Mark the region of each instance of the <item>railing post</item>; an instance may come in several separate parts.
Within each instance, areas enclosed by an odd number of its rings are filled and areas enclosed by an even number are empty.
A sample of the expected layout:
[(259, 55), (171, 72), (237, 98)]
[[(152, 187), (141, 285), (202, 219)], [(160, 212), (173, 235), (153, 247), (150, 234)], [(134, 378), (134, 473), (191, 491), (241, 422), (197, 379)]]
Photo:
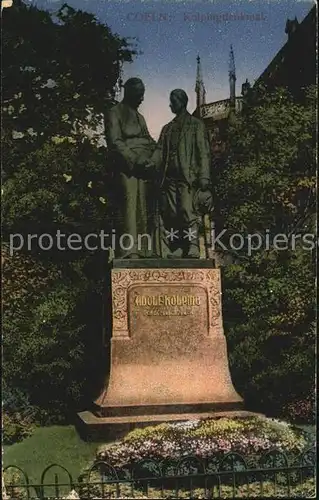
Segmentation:
[(58, 477), (57, 473), (56, 472), (54, 477), (55, 479), (55, 492), (56, 498), (59, 498), (59, 492)]

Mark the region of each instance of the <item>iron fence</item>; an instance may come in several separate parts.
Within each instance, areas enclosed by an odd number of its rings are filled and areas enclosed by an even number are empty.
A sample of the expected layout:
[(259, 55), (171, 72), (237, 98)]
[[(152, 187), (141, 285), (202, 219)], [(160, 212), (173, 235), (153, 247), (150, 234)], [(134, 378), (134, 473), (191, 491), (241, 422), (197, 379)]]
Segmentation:
[(316, 450), (312, 446), (302, 453), (292, 455), (288, 458), (287, 454), (277, 450), (271, 450), (258, 457), (247, 457), (231, 451), (222, 457), (214, 456), (204, 459), (193, 456), (186, 456), (177, 461), (169, 460), (161, 461), (149, 458), (139, 462), (121, 467), (115, 467), (103, 461), (98, 461), (75, 480), (66, 468), (58, 464), (52, 464), (44, 469), (38, 484), (33, 483), (25, 472), (18, 466), (10, 465), (3, 469), (5, 499), (47, 500), (52, 499), (79, 499), (84, 500), (120, 498), (168, 498), (172, 499), (253, 498), (279, 497), (284, 498), (316, 498), (315, 476), (316, 464)]

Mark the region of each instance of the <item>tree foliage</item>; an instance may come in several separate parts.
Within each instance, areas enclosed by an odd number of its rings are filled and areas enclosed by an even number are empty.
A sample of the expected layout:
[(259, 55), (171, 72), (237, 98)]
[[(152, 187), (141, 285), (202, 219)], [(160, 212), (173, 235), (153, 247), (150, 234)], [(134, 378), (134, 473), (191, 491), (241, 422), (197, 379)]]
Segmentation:
[(9, 242), (10, 234), (19, 233), (24, 239), (24, 248), (12, 256), (6, 251), (3, 277), (4, 281), (4, 375), (6, 391), (18, 387), (29, 397), (30, 403), (50, 410), (51, 415), (61, 410), (71, 412), (85, 401), (86, 394), (91, 399), (94, 385), (106, 366), (102, 358), (102, 315), (103, 303), (108, 301), (103, 284), (106, 271), (105, 259), (101, 252), (58, 250), (55, 243), (51, 251), (41, 251), (35, 240), (28, 248), (28, 235), (47, 233), (54, 238), (58, 230), (69, 237), (72, 233), (85, 234), (108, 228), (112, 208), (111, 195), (111, 173), (108, 169), (102, 115), (114, 101), (114, 86), (120, 75), (120, 63), (131, 61), (137, 52), (130, 41), (115, 34), (92, 15), (64, 5), (55, 16), (34, 6), (28, 6), (16, 0), (13, 7), (3, 12), (3, 162), (2, 207), (4, 240)]
[(133, 42), (112, 33), (108, 26), (99, 23), (92, 14), (76, 10), (65, 4), (60, 8), (55, 17), (34, 6), (26, 6), (21, 0), (16, 0), (13, 7), (3, 13), (3, 70), (2, 77), (4, 108), (4, 129), (7, 134), (31, 143), (37, 148), (44, 142), (55, 136), (61, 138), (71, 136), (75, 139), (80, 130), (78, 125), (94, 127), (96, 115), (104, 112), (114, 97), (114, 90), (119, 74), (119, 65), (124, 62), (130, 62), (136, 53)]
[[(29, 255), (18, 252), (10, 256), (8, 247), (4, 245), (1, 251), (4, 257), (2, 281), (3, 297), (3, 346), (4, 350), (3, 367), (4, 390), (7, 398), (12, 394), (13, 403), (16, 399), (15, 391), (17, 387), (28, 399), (30, 407), (35, 406), (41, 409), (33, 412), (40, 420), (42, 411), (49, 410), (53, 420), (72, 414), (75, 408), (87, 403), (89, 395), (100, 376), (98, 370), (101, 360), (101, 315), (99, 297), (101, 293), (96, 284), (92, 284), (92, 275), (88, 276), (83, 270), (79, 261), (71, 266), (69, 261), (67, 270), (50, 262), (40, 262)], [(23, 408), (19, 410), (25, 412), (29, 408)]]
[(51, 225), (53, 221), (61, 223), (77, 218), (78, 223), (84, 219), (96, 221), (105, 219), (105, 200), (111, 180), (111, 173), (107, 167), (107, 154), (104, 138), (103, 114), (114, 101), (114, 87), (119, 76), (120, 64), (131, 61), (136, 52), (134, 43), (111, 32), (108, 26), (99, 23), (93, 15), (63, 5), (54, 17), (45, 11), (16, 0), (13, 7), (5, 10), (3, 17), (3, 159), (4, 229), (13, 229), (16, 224), (21, 225), (26, 222)]
[[(314, 355), (315, 257), (316, 249), (315, 228), (316, 188), (315, 169), (315, 91), (310, 87), (306, 104), (296, 104), (283, 88), (271, 93), (260, 87), (245, 105), (242, 115), (233, 117), (229, 125), (227, 151), (223, 169), (217, 173), (216, 184), (217, 213), (219, 217), (219, 232), (226, 227), (222, 243), (229, 249), (231, 235), (238, 233), (243, 236), (241, 248), (239, 239), (233, 241), (238, 247), (234, 254), (234, 263), (224, 269), (224, 290), (225, 324), (231, 352), (230, 358), (234, 379), (247, 400), (258, 408), (270, 412), (279, 412), (288, 402), (308, 397), (314, 391)], [(275, 240), (277, 234), (286, 236)]]

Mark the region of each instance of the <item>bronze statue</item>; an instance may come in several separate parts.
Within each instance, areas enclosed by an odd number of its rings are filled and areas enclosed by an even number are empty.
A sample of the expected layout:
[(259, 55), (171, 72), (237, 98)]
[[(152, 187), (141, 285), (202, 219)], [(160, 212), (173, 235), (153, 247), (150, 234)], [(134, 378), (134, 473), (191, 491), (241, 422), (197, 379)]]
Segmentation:
[(161, 225), (161, 254), (165, 257), (199, 258), (199, 231), (200, 217), (195, 201), (202, 198), (206, 194), (208, 198), (212, 195), (209, 193), (211, 164), (210, 157), (210, 146), (204, 123), (190, 114), (187, 110), (188, 97), (184, 90), (176, 89), (170, 93), (170, 108), (176, 116), (173, 120), (163, 127), (157, 147), (147, 167), (151, 168), (157, 165), (161, 171), (161, 198), (160, 203)]
[[(154, 150), (156, 143), (149, 133), (144, 117), (137, 110), (143, 100), (145, 91), (144, 83), (138, 78), (130, 78), (124, 85), (124, 99), (110, 110), (107, 120), (106, 132), (112, 167), (115, 176), (114, 191), (119, 211), (119, 217), (118, 232), (120, 240), (115, 251), (116, 256), (131, 258), (145, 257), (152, 251), (150, 238), (141, 235), (150, 235), (152, 231), (149, 226), (151, 220), (150, 213), (151, 209), (148, 205), (148, 197), (149, 175), (146, 167)], [(120, 242), (122, 248), (118, 247)]]

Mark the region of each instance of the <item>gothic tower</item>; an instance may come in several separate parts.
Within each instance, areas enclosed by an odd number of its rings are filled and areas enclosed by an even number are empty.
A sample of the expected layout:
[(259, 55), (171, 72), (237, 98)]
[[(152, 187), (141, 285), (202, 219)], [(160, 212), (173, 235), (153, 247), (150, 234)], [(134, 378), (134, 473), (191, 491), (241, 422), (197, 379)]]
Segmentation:
[(197, 59), (197, 67), (196, 84), (195, 88), (196, 96), (196, 108), (199, 115), (200, 115), (200, 106), (207, 103), (206, 102), (206, 92), (203, 80), (200, 57), (198, 54)]
[(230, 94), (230, 105), (232, 109), (235, 109), (236, 101), (236, 79), (235, 62), (233, 48), (231, 44), (230, 50), (229, 69), (229, 74)]

